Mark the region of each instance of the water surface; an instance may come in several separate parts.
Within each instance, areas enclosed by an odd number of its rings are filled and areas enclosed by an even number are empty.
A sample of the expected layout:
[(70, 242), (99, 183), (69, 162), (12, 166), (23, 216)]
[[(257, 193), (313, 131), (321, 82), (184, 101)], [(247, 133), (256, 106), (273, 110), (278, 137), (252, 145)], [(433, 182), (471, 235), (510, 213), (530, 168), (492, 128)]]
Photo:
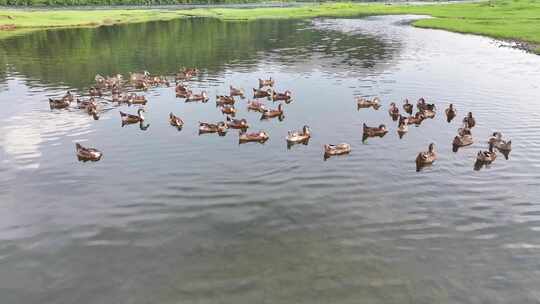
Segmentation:
[[(206, 18), (98, 28), (42, 31), (0, 42), (0, 295), (3, 303), (468, 303), (540, 303), (540, 207), (537, 203), (540, 183), (540, 57), (502, 46), (488, 38), (409, 27), (410, 16), (390, 16), (359, 19), (322, 19), (311, 21), (222, 22)], [(136, 107), (109, 107), (98, 122), (77, 110), (49, 110), (47, 97), (61, 96), (66, 90), (86, 91), (97, 73), (105, 75), (145, 70), (170, 76), (181, 66), (197, 66), (202, 72), (189, 86), (213, 95), (227, 93), (230, 84), (250, 90), (259, 78), (274, 77), (278, 90), (292, 89), (295, 101), (285, 107), (285, 120), (262, 121), (240, 101), (238, 117), (247, 118), (254, 130), (264, 129), (271, 135), (268, 143), (239, 145), (236, 131), (224, 137), (197, 134), (197, 122), (223, 120), (212, 99), (208, 104), (186, 103), (175, 97), (173, 87), (148, 90), (147, 119), (151, 126), (144, 132), (136, 126), (121, 127), (118, 111), (135, 112)], [(423, 97), (437, 104), (440, 113), (400, 139), (387, 112), (388, 103)], [(500, 155), (494, 164), (479, 171), (473, 170), (475, 155), (493, 131), (500, 131), (514, 142), (508, 161)], [(472, 111), (477, 119), (474, 145), (453, 154), (450, 143), (465, 112)], [(75, 157), (74, 142), (95, 146), (106, 154), (99, 163), (79, 163)], [(416, 173), (414, 157), (435, 141), (440, 157), (434, 166)], [(286, 149), (285, 134), (308, 124), (314, 134), (309, 144)], [(322, 144), (350, 142), (352, 154), (323, 161)], [(361, 142), (362, 123), (370, 125), (386, 124), (391, 131), (384, 137)], [(384, 106), (380, 110), (364, 109), (357, 111), (353, 96), (380, 97)], [(179, 132), (168, 125), (167, 114), (172, 111), (183, 117), (187, 125)], [(458, 118), (447, 124), (441, 113), (450, 102), (458, 108)]]

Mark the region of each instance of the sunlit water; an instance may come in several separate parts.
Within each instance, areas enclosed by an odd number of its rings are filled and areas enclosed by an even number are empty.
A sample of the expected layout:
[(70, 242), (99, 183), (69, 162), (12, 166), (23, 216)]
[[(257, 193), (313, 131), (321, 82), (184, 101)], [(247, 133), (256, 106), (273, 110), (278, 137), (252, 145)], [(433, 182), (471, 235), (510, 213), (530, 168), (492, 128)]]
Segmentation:
[[(374, 17), (354, 20), (272, 21), (237, 23), (200, 19), (87, 29), (45, 31), (0, 42), (0, 280), (0, 303), (466, 303), (540, 303), (540, 189), (540, 57), (501, 46), (492, 39), (410, 27), (406, 22), (414, 17)], [(225, 137), (197, 134), (197, 122), (223, 120), (212, 99), (207, 104), (187, 103), (175, 98), (173, 87), (148, 90), (147, 120), (150, 126), (145, 132), (134, 126), (121, 127), (118, 111), (135, 112), (136, 107), (112, 107), (96, 122), (78, 109), (50, 111), (46, 98), (62, 95), (66, 90), (86, 91), (96, 73), (106, 75), (144, 70), (171, 75), (181, 66), (197, 66), (203, 73), (189, 85), (195, 90), (207, 90), (211, 96), (228, 93), (229, 83), (250, 91), (259, 78), (274, 77), (278, 90), (292, 89), (295, 101), (285, 107), (285, 120), (259, 121), (260, 114), (246, 111), (246, 101), (238, 101), (239, 117), (248, 119), (254, 130), (264, 129), (271, 135), (268, 143), (239, 145), (237, 132), (230, 131)], [(438, 116), (399, 138), (387, 111), (389, 103), (422, 97), (438, 105)], [(508, 161), (501, 154), (491, 166), (473, 171), (475, 157), (493, 131), (500, 131), (514, 142)], [(473, 130), (476, 144), (453, 153), (450, 143), (467, 110), (475, 114), (478, 125)], [(104, 158), (98, 163), (78, 163), (73, 143), (77, 141), (103, 150)], [(416, 173), (414, 159), (431, 142), (436, 143), (439, 157), (434, 166)], [(314, 132), (310, 144), (287, 148), (284, 135), (307, 124)], [(323, 161), (323, 143), (350, 142), (352, 154)], [(386, 124), (391, 131), (383, 138), (361, 140), (362, 123), (370, 125)], [(354, 96), (380, 96), (384, 107), (357, 111)], [(171, 110), (187, 122), (180, 132), (168, 125), (167, 116)], [(457, 106), (458, 118), (447, 124), (442, 111), (450, 102)]]

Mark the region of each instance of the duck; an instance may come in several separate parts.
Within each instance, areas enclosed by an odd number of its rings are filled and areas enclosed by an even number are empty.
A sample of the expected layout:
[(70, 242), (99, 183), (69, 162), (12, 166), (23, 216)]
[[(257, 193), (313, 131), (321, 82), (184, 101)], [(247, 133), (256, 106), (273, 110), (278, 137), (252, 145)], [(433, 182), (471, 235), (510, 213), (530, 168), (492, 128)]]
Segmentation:
[(266, 86), (273, 87), (275, 83), (275, 82), (270, 76), (270, 78), (265, 80), (263, 79), (259, 79), (259, 88), (262, 88)]
[(175, 88), (176, 97), (181, 98), (186, 98), (193, 93), (192, 92), (192, 91), (182, 84), (177, 84)]
[(120, 95), (121, 93), (121, 89), (117, 84), (113, 84), (115, 85), (112, 85), (111, 89), (111, 93), (112, 95), (116, 94)]
[(263, 113), (268, 110), (264, 104), (264, 103), (256, 101), (249, 101), (248, 104), (248, 110), (256, 111), (259, 112)]
[(233, 96), (217, 95), (216, 98), (216, 105), (222, 105), (220, 106), (227, 105), (234, 105), (235, 101), (234, 97)]
[(471, 145), (473, 143), (473, 139), (472, 135), (468, 134), (462, 134), (464, 135), (459, 135), (455, 136), (452, 143), (454, 147), (462, 147)]
[(325, 159), (331, 156), (348, 154), (351, 152), (351, 148), (350, 144), (346, 143), (341, 143), (336, 145), (332, 144), (325, 144), (324, 147), (324, 153)]
[(446, 110), (445, 108), (445, 113), (447, 118), (447, 122), (451, 122), (453, 119), (457, 114), (457, 112), (454, 107), (453, 104), (449, 104), (449, 106)]
[(220, 107), (222, 114), (230, 115), (234, 117), (236, 113), (236, 110), (233, 105), (224, 105)]
[(150, 78), (150, 74), (148, 71), (144, 71), (141, 73), (130, 73), (130, 81), (134, 83), (146, 80), (149, 76)]
[(233, 129), (240, 129), (244, 130), (249, 128), (249, 126), (246, 119), (231, 119), (230, 116), (227, 116), (227, 127)]
[(240, 144), (250, 142), (257, 142), (262, 143), (266, 142), (269, 138), (269, 134), (264, 131), (261, 131), (252, 133), (248, 133), (244, 130), (239, 133), (239, 142)]
[(257, 89), (253, 88), (253, 98), (270, 98), (272, 95), (272, 90), (270, 89), (265, 90), (259, 89)]
[(90, 103), (86, 108), (87, 113), (92, 116), (94, 120), (99, 120), (98, 109), (97, 110), (97, 105), (94, 101), (93, 103)]
[(403, 108), (405, 112), (411, 115), (413, 111), (413, 105), (409, 103), (409, 100), (407, 99), (405, 99), (405, 103), (403, 104)]
[(80, 109), (85, 109), (90, 105), (95, 103), (95, 99), (92, 97), (86, 100), (77, 98), (76, 100), (77, 106)]
[(420, 108), (419, 107), (419, 112), (421, 112), (423, 114), (424, 118), (434, 118), (436, 114), (435, 110), (436, 110), (435, 104), (428, 104), (424, 102)]
[(115, 76), (111, 77), (108, 76), (106, 80), (106, 86), (109, 87), (119, 86), (122, 84), (123, 80), (123, 76), (120, 74), (116, 74)]
[(80, 161), (99, 161), (102, 157), (103, 153), (100, 151), (94, 148), (83, 147), (80, 143), (76, 143), (76, 152), (77, 156)]
[(106, 79), (106, 78), (99, 74), (96, 74), (95, 78), (94, 79), (97, 87), (103, 88), (107, 86)]
[(399, 114), (399, 109), (393, 101), (390, 105), (389, 112), (390, 116), (394, 119), (394, 122), (399, 117), (400, 113)]
[(281, 93), (274, 91), (273, 90), (272, 99), (274, 101), (278, 101), (282, 100), (283, 101), (288, 102), (292, 99), (292, 95), (291, 91), (287, 90), (285, 92)]
[(469, 112), (465, 118), (463, 119), (463, 123), (467, 125), (468, 128), (473, 128), (476, 124), (475, 119), (473, 117), (472, 112)]
[(489, 144), (493, 144), (496, 149), (503, 151), (510, 151), (513, 150), (511, 146), (512, 142), (511, 140), (507, 141), (503, 140), (502, 137), (502, 133), (498, 132), (494, 132), (488, 141)]
[(133, 83), (134, 87), (141, 90), (146, 91), (149, 89), (149, 85), (148, 81), (144, 80), (139, 80), (134, 82)]
[(137, 114), (139, 115), (134, 115), (122, 112), (123, 111), (119, 111), (121, 117), (122, 123), (122, 125), (143, 122), (144, 120), (144, 116), (141, 114), (146, 111), (142, 108), (141, 108), (137, 110)]
[(89, 90), (89, 94), (90, 96), (101, 97), (103, 94), (102, 90), (99, 88), (95, 87), (91, 87)]
[(167, 87), (170, 87), (170, 83), (166, 78), (165, 76), (154, 76), (148, 81), (155, 86), (163, 85)]
[(304, 127), (303, 125), (302, 131), (289, 131), (287, 136), (286, 137), (286, 141), (289, 143), (301, 143), (309, 141), (311, 134), (309, 126), (305, 125)]
[(485, 164), (489, 164), (496, 160), (497, 154), (493, 151), (494, 146), (493, 144), (489, 144), (489, 148), (488, 151), (479, 151), (477, 155), (477, 162), (480, 163)]
[(147, 101), (146, 97), (142, 95), (138, 95), (134, 93), (132, 93), (132, 94), (128, 96), (128, 102), (129, 104), (133, 104), (146, 105)]
[(199, 134), (208, 133), (216, 133), (225, 134), (227, 131), (228, 127), (224, 122), (220, 122), (213, 124), (214, 123), (199, 122)]
[(404, 134), (408, 132), (408, 118), (403, 116), (400, 116), (400, 117), (397, 130), (399, 136), (402, 138)]
[(414, 124), (419, 125), (420, 125), (425, 118), (424, 114), (422, 112), (418, 112), (414, 115), (416, 116), (409, 116), (407, 119), (407, 123), (410, 125)]
[(67, 91), (65, 95), (61, 98), (64, 100), (69, 102), (69, 103), (73, 102), (75, 98), (74, 99), (74, 95), (70, 92), (72, 91)]
[(380, 136), (378, 137), (383, 137), (388, 131), (388, 130), (384, 124), (379, 125), (379, 127), (368, 127), (364, 122), (363, 127), (363, 134), (369, 137)]
[(196, 101), (207, 102), (209, 98), (208, 97), (207, 93), (204, 91), (203, 91), (199, 94), (192, 94), (194, 93), (189, 94), (186, 98), (186, 102), (191, 101)]
[(431, 164), (437, 159), (437, 155), (435, 151), (435, 147), (434, 143), (430, 143), (428, 147), (428, 151), (420, 152), (417, 156), (416, 161), (417, 167), (417, 171), (420, 167)]
[(70, 106), (70, 102), (69, 101), (62, 98), (63, 99), (55, 99), (49, 98), (49, 105), (51, 109), (62, 109), (66, 108)]
[(363, 97), (360, 96), (356, 98), (358, 108), (366, 108), (373, 107), (374, 109), (378, 109), (380, 101), (378, 97), (376, 97), (372, 100), (369, 100)]
[(194, 77), (195, 76), (199, 73), (199, 70), (195, 68), (183, 68), (177, 73), (175, 78), (177, 81), (182, 80), (187, 80)]
[(175, 127), (179, 129), (178, 130), (182, 129), (184, 122), (180, 117), (176, 116), (171, 112), (169, 115), (169, 121), (170, 125)]
[(282, 104), (279, 104), (277, 108), (278, 109), (269, 109), (265, 110), (262, 114), (261, 119), (265, 119), (270, 118), (279, 117), (283, 116), (284, 113)]
[(244, 91), (243, 89), (237, 88), (236, 88), (231, 85), (230, 87), (229, 85), (230, 92), (230, 96), (238, 96), (243, 99), (245, 98)]
[(422, 111), (426, 105), (425, 99), (422, 96), (417, 102), (417, 109), (420, 111)]

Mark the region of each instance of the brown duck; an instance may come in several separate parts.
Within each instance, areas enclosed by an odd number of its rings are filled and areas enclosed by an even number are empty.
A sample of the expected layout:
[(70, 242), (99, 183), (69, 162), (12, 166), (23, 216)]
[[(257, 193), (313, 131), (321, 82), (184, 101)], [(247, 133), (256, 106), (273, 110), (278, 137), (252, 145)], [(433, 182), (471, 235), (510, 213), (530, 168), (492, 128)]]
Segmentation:
[(269, 109), (263, 112), (261, 118), (264, 119), (270, 118), (279, 117), (283, 116), (284, 113), (282, 104), (279, 104), (277, 109)]
[(240, 129), (244, 130), (249, 128), (249, 126), (246, 119), (231, 119), (228, 115), (227, 117), (227, 127), (233, 129)]

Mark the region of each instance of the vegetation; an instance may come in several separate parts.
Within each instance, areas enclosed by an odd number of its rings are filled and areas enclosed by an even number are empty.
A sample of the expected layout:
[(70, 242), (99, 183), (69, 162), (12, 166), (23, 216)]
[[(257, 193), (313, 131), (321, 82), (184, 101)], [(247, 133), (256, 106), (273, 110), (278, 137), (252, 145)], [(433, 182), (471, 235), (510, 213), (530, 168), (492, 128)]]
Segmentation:
[(371, 15), (396, 14), (416, 14), (429, 15), (435, 18), (418, 20), (413, 25), (421, 27), (443, 29), (457, 32), (481, 34), (497, 38), (521, 41), (527, 43), (530, 49), (540, 53), (540, 1), (532, 0), (493, 0), (488, 2), (427, 5), (417, 5), (397, 4), (393, 5), (375, 4), (340, 3), (311, 4), (297, 7), (275, 8), (238, 9), (224, 8), (202, 8), (190, 10), (113, 10), (81, 11), (38, 11), (0, 10), (0, 27), (10, 25), (20, 29), (51, 27), (82, 26), (94, 26), (132, 22), (142, 22), (152, 20), (168, 20), (176, 18), (192, 16), (199, 17), (213, 17), (225, 20), (243, 20), (297, 18), (328, 17), (351, 17)]

